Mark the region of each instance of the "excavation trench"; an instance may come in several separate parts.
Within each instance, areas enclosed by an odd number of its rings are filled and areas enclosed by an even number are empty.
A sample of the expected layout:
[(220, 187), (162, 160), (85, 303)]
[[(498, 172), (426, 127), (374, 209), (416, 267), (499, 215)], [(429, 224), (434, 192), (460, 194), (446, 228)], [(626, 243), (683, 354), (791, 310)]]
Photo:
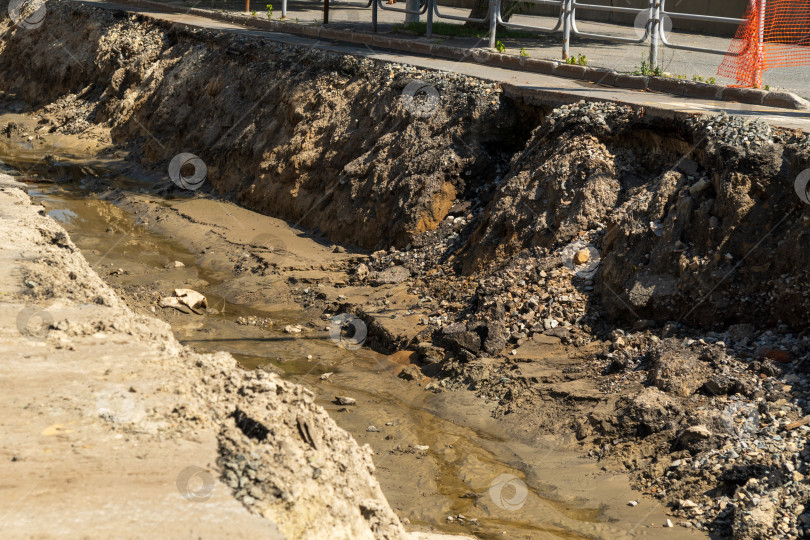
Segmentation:
[[(801, 420), (810, 398), (802, 365), (809, 355), (807, 278), (810, 266), (808, 200), (793, 184), (810, 165), (807, 135), (734, 117), (663, 118), (613, 103), (530, 105), (493, 82), (273, 42), (256, 35), (200, 30), (59, 1), (48, 33), (10, 29), (0, 48), (0, 87), (8, 113), (1, 119), (3, 160), (25, 174), (54, 182), (33, 184), (32, 192), (68, 230), (93, 266), (133, 307), (166, 319), (183, 342), (197, 349), (231, 351), (247, 369), (270, 369), (311, 387), (335, 421), (374, 449), (380, 480), (393, 509), (416, 525), (488, 536), (643, 536), (639, 524), (662, 526), (667, 505), (684, 521), (667, 536), (713, 533), (744, 538), (805, 531), (804, 502), (809, 500)], [(167, 166), (178, 152), (194, 152), (206, 163), (209, 178), (195, 194), (178, 189), (166, 177)], [(349, 312), (362, 316), (369, 338), (357, 351), (339, 347), (328, 333), (329, 318)], [(500, 473), (518, 476), (531, 488), (519, 509), (494, 499), (490, 487)], [(197, 289), (209, 298), (208, 311), (183, 313), (160, 302), (176, 288)], [(407, 92), (414, 81), (442, 96), (432, 107)], [(635, 487), (654, 497), (630, 507), (629, 470)], [(772, 515), (755, 508), (766, 495), (775, 501)], [(738, 436), (737, 424), (752, 427), (754, 442)], [(353, 397), (358, 405), (337, 405), (335, 395)], [(744, 484), (753, 473), (774, 481)], [(573, 450), (584, 450), (593, 460), (581, 460)]]
[[(403, 360), (365, 348), (350, 350), (336, 345), (322, 325), (321, 309), (280, 300), (290, 291), (284, 275), (270, 283), (271, 290), (247, 304), (230, 302), (227, 284), (234, 276), (204, 263), (205, 259), (181, 243), (153, 230), (148, 220), (139, 219), (103, 197), (110, 190), (129, 193), (133, 199), (154, 185), (121, 177), (104, 178), (102, 196), (93, 189), (100, 184), (89, 163), (66, 160), (54, 166), (61, 180), (57, 183), (41, 178), (30, 184), (29, 195), (45, 206), (49, 215), (65, 227), (90, 264), (135, 309), (150, 313), (156, 293), (168, 295), (173, 288), (189, 287), (204, 293), (215, 312), (201, 315), (157, 308), (157, 315), (169, 321), (178, 340), (202, 352), (228, 351), (247, 369), (268, 369), (316, 391), (318, 403), (361, 443), (372, 445), (378, 477), (393, 508), (416, 527), (486, 537), (535, 538), (544, 533), (559, 538), (616, 537), (631, 528), (625, 500), (633, 497), (626, 478), (616, 477), (588, 480), (600, 472), (596, 462), (583, 462), (579, 454), (557, 448), (552, 440), (520, 440), (518, 426), (501, 426), (473, 394), (434, 394), (396, 376)], [(525, 500), (505, 486), (504, 501), (491, 498), (490, 483), (503, 473), (525, 480), (529, 490)], [(10, 154), (7, 146), (0, 159), (22, 170), (29, 169), (36, 162), (24, 150)], [(168, 209), (179, 201), (149, 194), (147, 205)], [(355, 397), (357, 406), (335, 405), (335, 395)], [(282, 329), (289, 324), (305, 327), (303, 335), (285, 333)], [(449, 523), (446, 516), (460, 514), (468, 519)], [(83, 181), (67, 181), (78, 172), (84, 176)], [(166, 268), (176, 261), (184, 263), (182, 268)], [(221, 202), (205, 200), (212, 210)], [(521, 501), (517, 508), (508, 506), (512, 499)], [(661, 514), (650, 502), (650, 511)]]

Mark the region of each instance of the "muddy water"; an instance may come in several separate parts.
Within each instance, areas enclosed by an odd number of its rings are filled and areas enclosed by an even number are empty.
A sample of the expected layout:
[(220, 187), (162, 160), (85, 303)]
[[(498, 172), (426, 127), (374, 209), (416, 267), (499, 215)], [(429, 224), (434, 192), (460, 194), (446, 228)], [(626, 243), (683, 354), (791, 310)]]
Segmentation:
[[(336, 422), (374, 450), (378, 477), (394, 510), (418, 529), (472, 534), (482, 538), (597, 538), (640, 537), (651, 533), (643, 521), (661, 518), (661, 510), (653, 501), (643, 501), (636, 513), (628, 514), (625, 501), (636, 498), (623, 477), (597, 478), (597, 465), (556, 449), (555, 441), (517, 441), (509, 430), (491, 419), (487, 405), (468, 393), (431, 393), (394, 376), (391, 359), (368, 349), (348, 350), (337, 346), (329, 337), (319, 313), (290, 304), (263, 311), (228, 302), (216, 294), (219, 287), (233, 276), (198, 265), (199, 257), (176, 242), (150, 231), (147, 223), (135, 223), (131, 216), (110, 202), (99, 200), (82, 181), (63, 184), (31, 183), (30, 194), (45, 205), (52, 218), (62, 223), (92, 266), (139, 309), (149, 309), (150, 293), (188, 286), (205, 293), (216, 312), (201, 316), (158, 309), (156, 314), (171, 322), (178, 340), (201, 351), (228, 351), (247, 368), (270, 369), (311, 388)], [(236, 318), (252, 316), (271, 318), (272, 325), (253, 326), (236, 324)], [(332, 403), (336, 395), (355, 397), (358, 406), (344, 407)], [(128, 189), (140, 189), (138, 182), (112, 178), (107, 181)], [(283, 327), (299, 323), (305, 330), (299, 334), (284, 333)], [(184, 262), (184, 268), (165, 268), (172, 261)], [(667, 534), (671, 539), (683, 535), (683, 529)], [(446, 517), (460, 514), (466, 519), (450, 521)], [(286, 287), (281, 280), (275, 286)]]

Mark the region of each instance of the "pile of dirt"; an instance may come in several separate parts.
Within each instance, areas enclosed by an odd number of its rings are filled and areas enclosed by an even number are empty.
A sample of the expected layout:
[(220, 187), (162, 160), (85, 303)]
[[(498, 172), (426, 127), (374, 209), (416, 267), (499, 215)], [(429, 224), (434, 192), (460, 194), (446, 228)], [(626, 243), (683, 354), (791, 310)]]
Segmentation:
[[(533, 134), (525, 149), (514, 157), (510, 172), (485, 211), (480, 225), (467, 243), (464, 255), (465, 268), (482, 268), (524, 249), (546, 248), (570, 266), (572, 255), (563, 250), (575, 240), (594, 246), (594, 257), (579, 269), (595, 275), (595, 294), (587, 294), (605, 308), (612, 319), (684, 322), (698, 328), (716, 328), (744, 322), (771, 327), (783, 322), (796, 329), (806, 329), (807, 298), (800, 285), (805, 280), (807, 264), (800, 246), (807, 233), (807, 206), (794, 192), (794, 180), (810, 163), (807, 136), (728, 116), (672, 122), (646, 118), (639, 112), (613, 105), (582, 103), (554, 111)], [(589, 272), (600, 257), (599, 273)]]
[[(808, 401), (805, 364), (810, 355), (810, 337), (799, 313), (807, 309), (807, 296), (801, 289), (806, 266), (800, 244), (809, 232), (808, 207), (794, 190), (794, 180), (809, 162), (807, 136), (728, 116), (674, 122), (651, 119), (623, 106), (583, 103), (557, 109), (534, 131), (525, 151), (516, 154), (489, 204), (469, 203), (470, 215), (449, 216), (436, 231), (417, 238), (411, 249), (374, 253), (367, 264), (371, 274), (398, 266), (409, 271), (408, 285), (429, 315), (412, 346), (423, 352), (424, 368), (435, 372), (433, 355), (443, 359), (441, 388), (469, 387), (498, 404), (497, 414), (537, 425), (540, 431), (576, 437), (568, 443), (592, 449), (592, 456), (637, 474), (637, 486), (670, 505), (687, 526), (740, 538), (802, 534), (810, 520), (805, 514), (807, 464), (802, 421)], [(556, 338), (589, 360), (558, 375), (526, 377), (522, 349)], [(559, 381), (591, 381), (574, 392)], [(750, 426), (744, 441), (734, 437), (739, 424)], [(586, 352), (601, 342), (602, 351)], [(767, 498), (770, 510), (757, 506)], [(358, 284), (369, 280), (356, 273)]]

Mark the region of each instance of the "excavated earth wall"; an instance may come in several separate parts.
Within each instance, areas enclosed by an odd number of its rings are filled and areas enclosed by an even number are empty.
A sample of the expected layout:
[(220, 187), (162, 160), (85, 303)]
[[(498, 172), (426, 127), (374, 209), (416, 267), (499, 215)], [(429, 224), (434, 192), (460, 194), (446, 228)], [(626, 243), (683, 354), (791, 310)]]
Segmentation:
[[(129, 152), (129, 158), (162, 172), (177, 152), (193, 152), (205, 161), (213, 190), (251, 208), (321, 232), (332, 240), (372, 249), (418, 245), (456, 209), (470, 210), (458, 261), (463, 273), (495, 267), (524, 248), (556, 253), (574, 239), (585, 237), (598, 251), (603, 264), (590, 297), (616, 319), (678, 321), (701, 327), (747, 322), (805, 328), (809, 301), (805, 290), (807, 219), (806, 205), (794, 192), (794, 179), (810, 162), (806, 136), (732, 119), (661, 120), (625, 107), (584, 105), (553, 114), (506, 98), (498, 85), (450, 73), (441, 73), (277, 43), (255, 37), (193, 29), (68, 2), (49, 3), (47, 25), (29, 31), (3, 19), (4, 40), (0, 46), (0, 88), (60, 118), (50, 131), (81, 132), (96, 124), (111, 128), (113, 141)], [(436, 103), (407, 85), (416, 80), (435, 89)]]

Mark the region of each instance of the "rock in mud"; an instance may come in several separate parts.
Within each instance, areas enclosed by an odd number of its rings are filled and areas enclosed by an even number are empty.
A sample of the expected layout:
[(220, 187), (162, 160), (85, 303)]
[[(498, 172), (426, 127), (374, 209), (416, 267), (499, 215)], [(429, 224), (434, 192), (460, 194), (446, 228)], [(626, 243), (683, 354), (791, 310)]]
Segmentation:
[(628, 431), (631, 435), (645, 437), (652, 434), (675, 428), (683, 414), (683, 408), (679, 403), (678, 399), (664, 393), (654, 387), (648, 387), (639, 392), (624, 408), (620, 414), (620, 424), (623, 429)]
[(467, 330), (465, 325), (461, 324), (454, 324), (443, 327), (440, 336), (443, 346), (458, 353), (468, 352), (474, 355), (481, 350), (481, 338), (477, 333)]
[(648, 378), (648, 382), (663, 391), (683, 397), (689, 396), (703, 386), (709, 373), (707, 366), (691, 351), (681, 346), (680, 342), (675, 339), (666, 339), (652, 353), (652, 364)]
[(394, 266), (381, 271), (376, 271), (369, 274), (370, 281), (375, 285), (384, 285), (401, 283), (410, 277), (410, 271), (402, 266)]
[(685, 429), (678, 434), (673, 446), (677, 450), (686, 450), (695, 455), (702, 451), (705, 451), (714, 448), (718, 445), (718, 439), (708, 427), (704, 425), (695, 425)]
[(468, 321), (467, 327), (468, 331), (475, 332), (480, 337), (482, 350), (489, 354), (499, 354), (506, 346), (510, 336), (509, 332), (503, 323), (501, 319), (496, 317), (489, 320)]
[(354, 272), (357, 278), (362, 281), (366, 279), (369, 275), (369, 267), (365, 264), (361, 263), (356, 267)]
[(200, 308), (204, 308), (208, 306), (207, 300), (204, 295), (191, 289), (175, 289), (174, 294), (178, 299), (180, 303), (181, 303), (192, 309)]
[(439, 364), (443, 362), (445, 350), (440, 347), (436, 347), (428, 342), (421, 342), (416, 346), (416, 351), (419, 361), (424, 364)]

